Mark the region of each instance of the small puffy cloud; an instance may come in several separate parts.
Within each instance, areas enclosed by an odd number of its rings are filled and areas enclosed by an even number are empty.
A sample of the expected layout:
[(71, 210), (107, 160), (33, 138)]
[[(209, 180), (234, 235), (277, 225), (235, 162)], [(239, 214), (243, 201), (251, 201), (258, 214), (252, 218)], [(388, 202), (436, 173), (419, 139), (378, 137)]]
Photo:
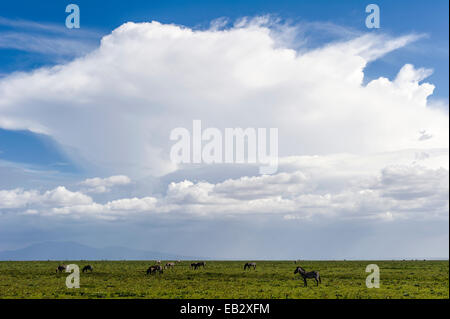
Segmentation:
[(430, 134), (425, 130), (422, 130), (418, 133), (420, 133), (419, 141), (425, 141), (432, 138), (433, 136), (434, 135)]
[(286, 173), (281, 173), (273, 175), (267, 175), (252, 177), (242, 177), (236, 180), (230, 179), (216, 185), (214, 189), (218, 194), (224, 194), (222, 195), (233, 194), (238, 198), (243, 199), (251, 199), (262, 198), (268, 195), (277, 193), (286, 195), (303, 192), (309, 183), (307, 178), (304, 173), (297, 171), (290, 174)]
[(80, 218), (82, 217), (87, 218), (93, 218), (114, 220), (122, 217), (126, 217), (131, 214), (139, 214), (143, 212), (150, 213), (154, 213), (157, 199), (153, 197), (144, 197), (142, 198), (127, 198), (110, 201), (104, 204), (95, 203), (83, 204), (61, 207), (56, 207), (48, 211), (42, 212), (42, 215), (47, 216), (62, 216), (67, 215), (71, 217)]
[(0, 209), (11, 209), (22, 208), (30, 206), (47, 207), (61, 207), (79, 204), (88, 204), (92, 203), (92, 198), (82, 193), (69, 191), (64, 186), (60, 186), (52, 190), (46, 191), (43, 194), (36, 190), (31, 190), (27, 191), (22, 189), (4, 190), (0, 190)]
[(45, 204), (43, 205), (49, 205), (65, 206), (77, 204), (88, 204), (92, 202), (92, 199), (88, 196), (82, 193), (78, 192), (74, 192), (67, 190), (64, 186), (60, 186), (50, 191), (46, 191), (39, 200)]
[(109, 202), (105, 205), (108, 210), (119, 211), (149, 211), (154, 209), (157, 201), (156, 198), (152, 197), (136, 198), (128, 198), (116, 200)]
[(130, 178), (124, 175), (118, 175), (105, 178), (97, 178), (99, 177), (87, 179), (80, 183), (83, 186), (87, 187), (86, 192), (101, 193), (108, 192), (112, 187), (117, 186), (126, 185), (131, 182)]
[(35, 202), (40, 195), (37, 191), (25, 191), (22, 189), (15, 189), (11, 190), (0, 190), (0, 209), (11, 208), (18, 208), (26, 206), (29, 203)]
[(170, 201), (176, 203), (206, 203), (211, 201), (209, 194), (213, 189), (214, 185), (210, 183), (204, 182), (200, 182), (195, 184), (191, 181), (185, 180), (186, 181), (176, 183), (174, 182), (170, 183), (168, 187), (167, 196)]

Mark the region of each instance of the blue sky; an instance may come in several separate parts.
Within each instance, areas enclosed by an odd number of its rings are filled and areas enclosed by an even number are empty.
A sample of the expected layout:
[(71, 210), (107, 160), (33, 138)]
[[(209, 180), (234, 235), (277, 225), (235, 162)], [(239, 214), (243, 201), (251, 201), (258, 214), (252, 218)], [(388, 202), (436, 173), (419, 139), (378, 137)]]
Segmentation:
[[(380, 238), (378, 257), (400, 257), (402, 251), (408, 256), (425, 256), (428, 251), (423, 247), (414, 252), (414, 239), (439, 247), (430, 253), (435, 257), (448, 256), (448, 229), (443, 229), (435, 218), (404, 218), (409, 210), (421, 210), (413, 204), (400, 207), (406, 198), (417, 196), (418, 202), (423, 200), (422, 195), (401, 193), (389, 178), (419, 180), (406, 175), (405, 171), (388, 169), (391, 164), (402, 164), (423, 153), (428, 162), (421, 165), (406, 168), (421, 177), (430, 175), (416, 188), (440, 185), (448, 198), (448, 185), (440, 184), (440, 178), (448, 176), (448, 167), (441, 167), (442, 159), (448, 159), (448, 140), (438, 136), (448, 117), (449, 60), (448, 1), (377, 1), (381, 11), (381, 28), (370, 30), (365, 27), (365, 6), (371, 2), (362, 1), (77, 1), (81, 11), (81, 29), (65, 29), (65, 7), (70, 2), (46, 1), (44, 3), (35, 1), (0, 2), (0, 74), (11, 110), (20, 104), (15, 99), (20, 95), (9, 89), (15, 85), (14, 78), (19, 71), (17, 92), (25, 91), (20, 110), (2, 113), (0, 104), (0, 193), (22, 200), (36, 195), (36, 199), (20, 206), (0, 203), (0, 218), (4, 220), (3, 232), (7, 228), (8, 239), (2, 238), (4, 250), (38, 241), (45, 232), (45, 241), (60, 237), (62, 228), (71, 240), (101, 246), (112, 240), (108, 234), (120, 230), (123, 236), (114, 239), (115, 243), (124, 245), (156, 238), (167, 243), (161, 247), (166, 251), (185, 255), (213, 255), (221, 257), (243, 256), (254, 250), (254, 257), (266, 257), (258, 242), (265, 242), (264, 232), (272, 234), (272, 237), (286, 233), (286, 237), (279, 240), (286, 248), (286, 254), (280, 253), (273, 246), (270, 251), (277, 258), (293, 257), (297, 253), (292, 243), (298, 231), (310, 238), (326, 231), (331, 237), (341, 236), (335, 241), (340, 245), (360, 240), (362, 245), (334, 254), (332, 249), (324, 251), (323, 256), (312, 253), (311, 258), (343, 257), (371, 257), (365, 252), (370, 245), (368, 238)], [(397, 75), (407, 63), (414, 66), (411, 83), (420, 85), (423, 80), (436, 86), (432, 95), (423, 93), (428, 89), (423, 85), (417, 95), (428, 97), (427, 108), (442, 110), (442, 119), (430, 120), (424, 134), (431, 137), (433, 143), (426, 146), (408, 143), (411, 137), (390, 140), (387, 130), (414, 132), (412, 127), (384, 124), (402, 120), (401, 111), (386, 115), (386, 119), (372, 125), (379, 127), (357, 139), (365, 118), (351, 123), (336, 124), (336, 130), (344, 133), (328, 146), (326, 133), (307, 128), (308, 140), (291, 134), (306, 134), (294, 130), (298, 124), (285, 129), (300, 146), (299, 150), (288, 147), (292, 141), (282, 143), (282, 156), (323, 156), (329, 166), (310, 170), (313, 165), (305, 165), (302, 158), (300, 167), (306, 178), (313, 176), (316, 192), (310, 196), (326, 196), (334, 191), (338, 201), (353, 188), (333, 174), (317, 177), (316, 173), (343, 169), (347, 160), (367, 167), (367, 170), (358, 177), (358, 183), (378, 177), (378, 184), (371, 191), (381, 189), (401, 201), (389, 209), (397, 209), (399, 218), (388, 226), (384, 222), (355, 221), (347, 227), (346, 218), (351, 218), (344, 207), (336, 213), (347, 217), (326, 219), (321, 211), (311, 221), (304, 221), (305, 215), (283, 212), (284, 220), (291, 220), (287, 227), (282, 220), (248, 216), (242, 218), (242, 225), (228, 215), (209, 218), (212, 220), (187, 217), (180, 213), (190, 202), (176, 204), (180, 205), (172, 218), (126, 219), (123, 228), (111, 222), (95, 221), (94, 226), (86, 227), (84, 222), (54, 218), (41, 214), (41, 209), (55, 209), (51, 204), (55, 198), (70, 196), (71, 206), (63, 206), (69, 211), (77, 205), (105, 204), (119, 199), (148, 198), (144, 202), (149, 205), (150, 197), (164, 202), (170, 200), (171, 183), (182, 183), (186, 178), (194, 183), (194, 189), (205, 187), (195, 183), (204, 181), (225, 189), (228, 185), (218, 185), (228, 179), (254, 177), (254, 168), (232, 168), (189, 167), (168, 171), (160, 176), (154, 171), (160, 163), (146, 158), (140, 151), (148, 146), (146, 140), (156, 139), (150, 146), (160, 147), (159, 133), (151, 130), (148, 137), (137, 125), (133, 130), (133, 117), (146, 118), (157, 127), (153, 119), (177, 125), (177, 113), (165, 119), (158, 110), (155, 113), (141, 113), (139, 107), (124, 114), (114, 114), (105, 104), (104, 110), (96, 112), (83, 108), (84, 104), (93, 107), (104, 102), (113, 104), (124, 96), (126, 102), (126, 90), (109, 100), (102, 91), (71, 97), (80, 100), (85, 96), (97, 96), (85, 104), (82, 101), (71, 114), (72, 101), (66, 102), (67, 110), (50, 112), (42, 101), (46, 101), (49, 109), (60, 102), (59, 96), (78, 84), (68, 84), (65, 91), (28, 93), (27, 88), (38, 87), (29, 75), (37, 69), (69, 65), (99, 47), (101, 39), (127, 22), (159, 21), (162, 25), (175, 24), (201, 32), (210, 28), (211, 22), (219, 18), (228, 18), (227, 28), (233, 29), (233, 23), (244, 17), (251, 18), (270, 15), (272, 22), (268, 28), (274, 32), (273, 39), (283, 41), (285, 36), (290, 37), (287, 46), (298, 51), (298, 55), (348, 41), (350, 49), (365, 45), (352, 40), (368, 34), (368, 42), (373, 41), (368, 53), (383, 51), (374, 58), (365, 58), (368, 65), (363, 67), (364, 85), (372, 82), (378, 88), (377, 79), (383, 76), (394, 84)], [(448, 223), (448, 202), (430, 196), (428, 209)], [(153, 110), (172, 108), (171, 103), (164, 104), (177, 94), (161, 95), (154, 103), (145, 102)], [(204, 247), (193, 243), (191, 228), (215, 239)], [(176, 82), (181, 88), (188, 87), (203, 75), (199, 73), (181, 86), (169, 71), (166, 83), (158, 91)], [(222, 124), (215, 116), (191, 106), (193, 114), (205, 120)], [(179, 234), (191, 251), (184, 252), (167, 238)], [(401, 246), (383, 254), (380, 249), (398, 235)], [(248, 125), (258, 122), (248, 115), (233, 119), (233, 124)], [(176, 58), (165, 67), (183, 69), (190, 61)], [(130, 76), (131, 81), (146, 78), (146, 74), (132, 74), (133, 66), (128, 69), (121, 76)], [(227, 249), (222, 242), (234, 238), (234, 244), (245, 242), (240, 249)], [(134, 53), (147, 52), (150, 55), (166, 43), (142, 48)], [(322, 61), (326, 64), (340, 59), (327, 51)], [(416, 82), (422, 72), (419, 68), (432, 69), (432, 74)], [(272, 98), (266, 91), (256, 95), (266, 97), (257, 101), (263, 105)], [(131, 176), (131, 182), (107, 179), (110, 176)], [(195, 96), (179, 95), (180, 101), (198, 101)], [(376, 153), (384, 161), (368, 168)], [(119, 63), (127, 64), (133, 55), (121, 60), (121, 55), (113, 56)], [(48, 128), (48, 132), (38, 132), (31, 128), (31, 124)], [(337, 154), (362, 156), (358, 159), (341, 159)], [(384, 101), (374, 102), (373, 111), (368, 110), (367, 117), (377, 114), (376, 105)], [(290, 96), (294, 86), (288, 85), (280, 90)], [(354, 233), (355, 237), (342, 235), (352, 228), (362, 230)], [(334, 127), (334, 122), (318, 122), (316, 126)], [(390, 210), (377, 212), (389, 219), (393, 216)], [(419, 230), (422, 223), (424, 228), (416, 239), (411, 229)], [(410, 119), (411, 123), (428, 116), (418, 114)], [(213, 245), (222, 246), (224, 253), (215, 253)], [(360, 101), (347, 101), (349, 103), (361, 103), (369, 98), (363, 95)], [(119, 118), (130, 121), (129, 125), (122, 127)], [(85, 76), (97, 72), (87, 66)], [(286, 174), (295, 174), (288, 165), (284, 168)], [(92, 141), (82, 133), (89, 132), (95, 136)], [(349, 90), (353, 96), (359, 96), (359, 89)], [(249, 91), (243, 92), (250, 102), (253, 98)], [(152, 102), (153, 93), (141, 98)], [(264, 125), (271, 125), (270, 118), (260, 121)], [(283, 198), (284, 188), (274, 190)], [(177, 184), (171, 191), (180, 191), (183, 188)], [(289, 195), (288, 201), (305, 191)], [(155, 66), (148, 61), (148, 70), (155, 70)], [(131, 103), (130, 108), (142, 102), (139, 99)], [(273, 100), (284, 100), (274, 92)], [(308, 224), (318, 232), (306, 231)], [(349, 173), (345, 180), (350, 180), (356, 173)], [(317, 88), (318, 94), (330, 86)], [(155, 230), (149, 234), (143, 225)], [(35, 201), (45, 202), (40, 209)], [(197, 52), (188, 46), (186, 52)], [(352, 68), (357, 59), (348, 62)], [(173, 52), (165, 52), (169, 60)], [(253, 76), (252, 85), (259, 85)], [(98, 148), (97, 139), (105, 149)], [(38, 191), (41, 195), (24, 193)], [(416, 96), (415, 91), (404, 96)], [(79, 121), (79, 133), (74, 121)], [(128, 39), (116, 38), (119, 43)], [(40, 81), (52, 80), (43, 76)], [(112, 107), (115, 110), (127, 103)], [(67, 192), (56, 188), (62, 185)], [(288, 26), (296, 30), (292, 35)], [(334, 107), (348, 109), (339, 104)], [(85, 181), (97, 177), (98, 181)], [(128, 131), (120, 136), (121, 129)], [(217, 88), (205, 88), (214, 92)], [(406, 85), (405, 90), (414, 90)], [(130, 159), (123, 154), (130, 153)], [(446, 239), (447, 244), (439, 244)]]

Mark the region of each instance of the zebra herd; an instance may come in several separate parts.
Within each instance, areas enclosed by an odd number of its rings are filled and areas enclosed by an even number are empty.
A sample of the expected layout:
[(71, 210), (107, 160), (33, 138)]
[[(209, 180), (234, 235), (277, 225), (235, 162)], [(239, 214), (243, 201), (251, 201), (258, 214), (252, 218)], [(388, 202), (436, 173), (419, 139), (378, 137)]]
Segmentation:
[[(307, 279), (315, 279), (317, 287), (321, 282), (321, 278), (318, 271), (312, 271), (308, 272), (304, 269), (299, 266), (294, 270), (294, 275), (298, 273), (303, 278), (305, 288), (307, 285)], [(147, 275), (157, 273), (162, 274), (164, 269), (169, 268), (173, 268), (175, 265), (175, 263), (168, 263), (163, 267), (159, 265), (150, 266), (147, 270)], [(195, 270), (201, 267), (205, 268), (207, 262), (194, 262), (196, 263), (191, 263), (190, 268)], [(252, 262), (250, 263), (248, 262), (244, 264), (244, 270), (252, 270), (250, 269), (256, 270), (256, 263)], [(158, 263), (162, 263), (159, 260)], [(294, 262), (297, 263), (297, 261)]]
[[(59, 265), (58, 265), (56, 269), (56, 273), (65, 272), (67, 267), (67, 265), (63, 264)], [(91, 265), (87, 265), (82, 268), (82, 272), (84, 273), (88, 271), (92, 272), (93, 271), (93, 267)]]
[[(173, 262), (169, 262), (167, 263), (163, 266), (161, 265), (161, 261), (158, 260), (156, 265), (153, 265), (148, 268), (146, 272), (147, 275), (155, 274), (157, 273), (161, 274), (163, 273), (165, 269), (170, 269), (175, 267), (176, 263), (180, 263), (182, 261)], [(201, 267), (205, 269), (206, 264), (207, 263), (203, 261), (201, 262), (197, 262), (190, 264), (190, 268), (195, 270)]]
[[(300, 266), (297, 266), (293, 274), (299, 274), (303, 278), (305, 288), (307, 285), (307, 279), (314, 279), (317, 286), (321, 283), (321, 278), (318, 271), (312, 271), (308, 272)], [(176, 262), (167, 262), (163, 267), (160, 262), (162, 261), (158, 260), (155, 265), (150, 266), (146, 271), (146, 275), (159, 274), (163, 274), (164, 270), (174, 268), (176, 264), (182, 262), (179, 260)], [(196, 270), (200, 268), (200, 267), (205, 268), (207, 263), (203, 261), (201, 262), (195, 262), (190, 264), (190, 268)], [(250, 262), (252, 263), (247, 262), (244, 266), (244, 270), (256, 270), (256, 262)], [(67, 267), (65, 264), (57, 265), (56, 273), (65, 271)], [(91, 272), (93, 271), (93, 267), (91, 265), (87, 265), (82, 268), (83, 273), (90, 271)], [(297, 261), (294, 262), (297, 263)]]
[(175, 267), (176, 263), (180, 263), (181, 261), (174, 262), (170, 262), (166, 263), (163, 267), (161, 264), (161, 262), (162, 261), (158, 260), (156, 265), (151, 266), (147, 269), (146, 274), (149, 275), (157, 273), (162, 274), (164, 270), (165, 269), (169, 269)]

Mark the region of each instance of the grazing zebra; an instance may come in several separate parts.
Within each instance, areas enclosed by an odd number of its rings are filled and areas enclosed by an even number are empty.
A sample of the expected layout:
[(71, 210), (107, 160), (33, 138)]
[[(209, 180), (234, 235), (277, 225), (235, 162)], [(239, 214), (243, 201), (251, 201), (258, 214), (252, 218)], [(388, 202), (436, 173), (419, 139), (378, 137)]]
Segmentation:
[(314, 278), (318, 287), (320, 281), (321, 284), (321, 279), (319, 274), (320, 273), (315, 271), (307, 272), (301, 267), (299, 266), (295, 269), (294, 274), (295, 274), (299, 273), (302, 277), (304, 281), (304, 285), (306, 288), (307, 284), (307, 278), (310, 279)]
[(201, 265), (204, 269), (206, 266), (206, 262), (202, 261), (203, 262), (200, 262), (197, 263), (199, 268)]
[(206, 264), (206, 262), (196, 262), (198, 263), (193, 263), (191, 264), (191, 268), (193, 268), (195, 270), (200, 267), (201, 267), (205, 268)]
[(93, 271), (93, 267), (91, 265), (87, 265), (83, 267), (82, 271), (83, 273), (88, 271), (92, 272)]
[(153, 273), (155, 269), (155, 266), (151, 266), (147, 269), (146, 274), (148, 275)]
[(173, 268), (175, 265), (175, 263), (173, 262), (169, 262), (165, 264), (164, 268), (168, 269), (169, 268)]
[(153, 274), (157, 272), (161, 274), (163, 273), (163, 267), (159, 265), (154, 265), (152, 266), (151, 266), (147, 269), (146, 274), (149, 275)]
[(66, 265), (64, 264), (60, 265), (58, 265), (56, 269), (56, 273), (65, 271), (66, 269)]
[(249, 269), (249, 271), (252, 266), (255, 271), (256, 267), (256, 263), (252, 262), (253, 263), (249, 263), (247, 262), (244, 266), (244, 270)]

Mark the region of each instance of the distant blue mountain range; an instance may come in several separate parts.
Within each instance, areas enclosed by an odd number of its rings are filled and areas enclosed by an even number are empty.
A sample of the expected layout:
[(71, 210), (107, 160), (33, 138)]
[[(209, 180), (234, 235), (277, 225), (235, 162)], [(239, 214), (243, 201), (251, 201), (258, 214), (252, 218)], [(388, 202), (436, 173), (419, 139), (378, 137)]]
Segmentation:
[(159, 252), (139, 250), (122, 247), (116, 247), (94, 248), (74, 242), (44, 242), (31, 245), (21, 249), (5, 251), (0, 252), (0, 260), (4, 261), (8, 260), (15, 261), (46, 260), (55, 260), (59, 261), (68, 260), (176, 260), (180, 259), (189, 260), (195, 260), (206, 259), (201, 257), (185, 256), (170, 254)]

